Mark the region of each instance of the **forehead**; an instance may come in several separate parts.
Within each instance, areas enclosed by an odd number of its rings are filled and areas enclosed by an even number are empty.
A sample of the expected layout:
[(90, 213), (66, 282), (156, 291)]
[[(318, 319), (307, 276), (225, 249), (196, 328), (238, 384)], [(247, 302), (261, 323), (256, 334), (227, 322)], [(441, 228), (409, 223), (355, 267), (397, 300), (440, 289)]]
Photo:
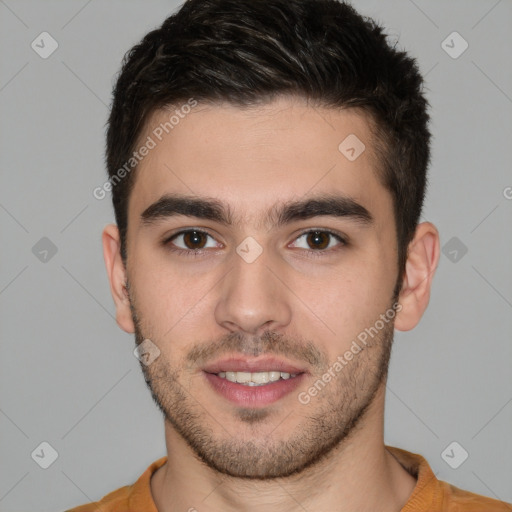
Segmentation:
[(356, 111), (315, 107), (297, 98), (282, 98), (258, 107), (242, 108), (229, 104), (197, 104), (191, 108), (176, 105), (168, 110), (155, 112), (150, 118), (138, 141), (153, 146), (138, 165), (130, 201), (130, 215), (139, 215), (150, 205), (166, 194), (176, 193), (202, 197), (214, 197), (226, 203), (237, 217), (237, 221), (256, 221), (268, 214), (268, 210), (280, 202), (311, 195), (340, 193), (374, 209), (389, 209), (391, 202), (390, 193), (379, 182), (369, 121), (364, 115)]

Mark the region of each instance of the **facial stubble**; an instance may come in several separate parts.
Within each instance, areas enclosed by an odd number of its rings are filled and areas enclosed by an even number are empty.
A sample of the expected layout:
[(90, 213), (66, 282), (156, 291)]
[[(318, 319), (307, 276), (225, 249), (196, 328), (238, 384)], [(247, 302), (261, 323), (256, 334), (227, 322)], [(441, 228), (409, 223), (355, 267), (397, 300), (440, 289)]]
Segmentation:
[[(213, 470), (234, 477), (250, 479), (283, 478), (303, 472), (328, 457), (364, 424), (364, 418), (387, 376), (395, 322), (389, 321), (339, 372), (305, 405), (296, 400), (296, 408), (283, 417), (278, 408), (267, 407), (262, 409), (233, 407), (229, 428), (216, 420), (214, 407), (197, 396), (203, 390), (191, 388), (184, 375), (190, 371), (192, 361), (198, 363), (230, 351), (247, 354), (288, 355), (306, 363), (315, 377), (307, 386), (314, 385), (330, 367), (327, 356), (318, 351), (314, 343), (292, 340), (269, 330), (259, 338), (248, 338), (238, 333), (233, 333), (219, 341), (197, 344), (191, 348), (184, 362), (172, 364), (161, 355), (149, 367), (141, 362), (143, 374), (153, 399), (169, 424), (181, 437), (200, 460)], [(149, 332), (143, 333), (143, 322), (131, 296), (130, 300), (135, 329), (135, 338), (137, 346), (148, 338), (159, 347), (164, 346), (162, 341), (152, 338)], [(275, 436), (270, 435), (258, 437), (258, 426), (269, 422), (275, 422)], [(302, 420), (291, 432), (284, 428), (287, 418), (297, 413)], [(172, 338), (165, 341), (167, 355), (172, 347)], [(277, 433), (287, 432), (287, 437), (278, 439)], [(254, 436), (240, 434), (245, 429)], [(195, 370), (200, 373), (200, 366), (196, 365)]]

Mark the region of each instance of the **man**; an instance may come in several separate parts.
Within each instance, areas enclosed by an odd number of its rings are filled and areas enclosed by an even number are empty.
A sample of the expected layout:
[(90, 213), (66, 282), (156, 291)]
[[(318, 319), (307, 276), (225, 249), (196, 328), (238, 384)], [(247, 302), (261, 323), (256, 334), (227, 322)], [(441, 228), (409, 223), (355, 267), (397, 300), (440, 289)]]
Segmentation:
[(165, 416), (167, 455), (150, 466), (138, 481), (74, 511), (254, 511), (511, 511), (511, 505), (463, 491), (438, 480), (423, 457), (383, 444), (385, 386), (394, 328), (405, 331), (415, 328), (426, 308), (439, 255), (439, 233), (430, 222), (419, 223), (430, 155), (427, 104), (415, 60), (388, 45), (381, 27), (357, 14), (351, 6), (332, 0), (190, 0), (127, 54), (115, 90), (107, 137), (107, 161), (117, 225), (108, 225), (103, 232), (104, 255), (120, 328), (135, 335), (142, 368), (153, 398)]

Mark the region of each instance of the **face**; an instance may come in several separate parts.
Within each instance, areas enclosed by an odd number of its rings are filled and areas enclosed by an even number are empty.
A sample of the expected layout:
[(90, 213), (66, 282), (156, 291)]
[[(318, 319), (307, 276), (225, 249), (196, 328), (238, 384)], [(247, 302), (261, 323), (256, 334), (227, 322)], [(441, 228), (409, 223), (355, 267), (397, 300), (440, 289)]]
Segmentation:
[[(237, 477), (264, 478), (288, 476), (314, 464), (340, 444), (357, 425), (362, 425), (385, 379), (393, 333), (393, 292), (397, 278), (397, 246), (391, 194), (379, 183), (367, 119), (354, 111), (314, 108), (297, 99), (283, 98), (258, 108), (242, 109), (227, 105), (196, 105), (159, 141), (153, 129), (169, 119), (169, 113), (155, 113), (141, 141), (151, 137), (157, 143), (139, 165), (129, 204), (126, 273), (133, 324), (122, 327), (137, 334), (135, 339), (160, 355), (149, 365), (141, 364), (153, 397), (163, 412), (168, 424), (206, 464), (217, 470)], [(355, 146), (354, 134), (366, 147), (355, 160), (361, 146)], [(340, 143), (350, 136), (348, 147)]]

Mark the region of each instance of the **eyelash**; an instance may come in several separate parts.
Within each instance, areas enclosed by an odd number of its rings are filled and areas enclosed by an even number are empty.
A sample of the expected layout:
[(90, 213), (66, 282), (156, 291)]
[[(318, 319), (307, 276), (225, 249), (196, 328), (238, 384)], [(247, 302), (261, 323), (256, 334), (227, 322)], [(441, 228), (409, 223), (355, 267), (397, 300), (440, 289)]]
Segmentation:
[[(202, 230), (192, 228), (192, 229), (183, 230), (176, 233), (165, 239), (162, 243), (169, 251), (189, 257), (197, 257), (202, 255), (205, 250), (201, 249), (196, 250), (192, 249), (187, 250), (173, 247), (170, 242), (179, 236), (192, 232), (194, 232), (208, 236), (212, 238), (214, 237), (207, 232)], [(299, 234), (295, 239), (296, 240), (302, 237), (302, 236), (317, 232), (321, 233), (325, 233), (333, 237), (339, 241), (341, 247), (349, 245), (345, 237), (335, 232), (325, 228), (323, 229), (309, 229)], [(301, 249), (307, 253), (309, 257), (315, 258), (327, 256), (333, 251), (337, 250), (336, 248), (326, 249), (320, 249), (316, 250), (310, 249)]]

